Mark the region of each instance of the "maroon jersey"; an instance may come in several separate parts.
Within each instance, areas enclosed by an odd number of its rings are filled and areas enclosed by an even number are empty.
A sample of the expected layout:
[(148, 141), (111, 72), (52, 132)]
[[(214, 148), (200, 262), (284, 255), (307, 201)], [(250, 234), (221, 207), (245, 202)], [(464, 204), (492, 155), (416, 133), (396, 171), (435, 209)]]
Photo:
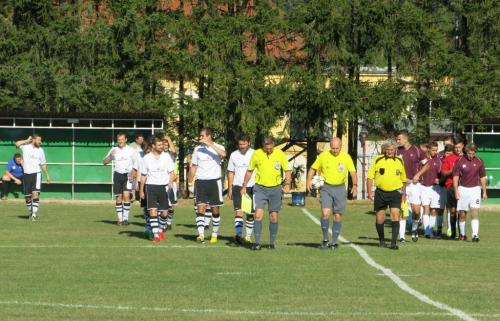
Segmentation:
[(435, 156), (431, 158), (430, 156), (428, 159), (429, 168), (422, 176), (422, 184), (425, 186), (431, 186), (435, 184), (436, 184), (436, 180), (438, 177), (439, 172), (440, 174), (442, 162), (438, 155), (435, 155)]
[(410, 145), (412, 146), (407, 150), (402, 146), (398, 147), (397, 151), (397, 155), (402, 156), (404, 163), (406, 173), (409, 180), (411, 180), (425, 163), (426, 163), (427, 159), (425, 155), (418, 146), (414, 145)]
[(466, 156), (463, 156), (456, 162), (453, 171), (453, 176), (459, 176), (459, 185), (465, 187), (473, 187), (480, 186), (480, 178), (485, 177), (486, 173), (483, 161), (477, 157), (470, 159)]

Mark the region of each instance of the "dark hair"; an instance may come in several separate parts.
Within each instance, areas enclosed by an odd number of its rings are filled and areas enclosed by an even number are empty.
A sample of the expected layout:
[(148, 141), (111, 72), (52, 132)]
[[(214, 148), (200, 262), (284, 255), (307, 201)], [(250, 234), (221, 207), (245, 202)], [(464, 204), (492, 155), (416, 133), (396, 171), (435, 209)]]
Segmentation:
[(457, 136), (453, 141), (454, 145), (461, 143), (464, 144), (464, 139), (461, 137)]
[(250, 142), (250, 137), (248, 135), (244, 134), (243, 134), (239, 137), (238, 141), (241, 141)]
[(22, 157), (20, 153), (16, 153), (13, 155), (13, 159), (20, 158)]
[(431, 147), (438, 147), (438, 143), (435, 141), (431, 141), (428, 145)]
[(31, 135), (32, 139), (33, 139), (41, 137), (39, 134), (35, 133), (34, 133)]
[(453, 137), (452, 136), (448, 136), (444, 138), (443, 141), (449, 141), (453, 142)]
[(263, 145), (275, 144), (275, 140), (273, 136), (267, 136), (265, 137), (264, 137), (263, 141)]
[(203, 132), (205, 132), (205, 135), (209, 136), (213, 138), (213, 130), (211, 128), (207, 127), (203, 127), (200, 131), (200, 133)]
[(398, 132), (398, 136), (401, 135), (402, 135), (408, 138), (409, 137), (409, 133), (408, 130), (404, 129), (405, 130), (401, 130)]
[(468, 151), (472, 150), (473, 151), (477, 151), (477, 145), (473, 143), (469, 143), (468, 145), (467, 143), (466, 150)]
[(158, 143), (158, 142), (163, 143), (163, 140), (159, 137), (154, 137), (152, 141), (151, 145), (154, 145)]
[(134, 140), (136, 140), (140, 137), (144, 138), (144, 135), (139, 133), (140, 134), (136, 134), (134, 138)]
[(444, 151), (447, 152), (453, 152), (454, 150), (454, 146), (452, 144), (449, 144), (445, 145)]
[(128, 138), (127, 134), (123, 132), (118, 132), (117, 136), (116, 134), (117, 137), (124, 136), (126, 138)]

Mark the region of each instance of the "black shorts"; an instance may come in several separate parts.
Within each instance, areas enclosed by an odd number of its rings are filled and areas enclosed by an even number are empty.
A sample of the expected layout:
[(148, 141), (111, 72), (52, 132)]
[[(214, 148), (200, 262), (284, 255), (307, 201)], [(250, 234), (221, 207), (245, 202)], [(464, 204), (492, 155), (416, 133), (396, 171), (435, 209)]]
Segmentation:
[(162, 185), (150, 185), (146, 184), (145, 188), (146, 190), (147, 210), (156, 209), (159, 211), (163, 211), (167, 209), (169, 205), (167, 191), (166, 186)]
[(446, 206), (448, 209), (453, 208), (457, 209), (457, 200), (455, 196), (455, 191), (453, 186), (452, 186), (448, 189), (447, 190), (447, 201)]
[[(241, 210), (242, 197), (241, 192), (242, 187), (240, 186), (233, 185), (232, 192), (233, 190), (233, 196), (232, 194), (234, 210), (237, 211)], [(247, 195), (251, 197), (253, 201), (253, 186), (251, 187), (247, 187), (246, 190)], [(254, 214), (255, 210), (252, 206), (252, 212), (246, 214)]]
[(23, 185), (23, 189), (24, 195), (28, 195), (26, 196), (32, 195), (33, 192), (40, 192), (41, 190), (41, 173), (39, 172), (40, 173), (24, 174)]
[(374, 210), (376, 211), (381, 210), (385, 210), (387, 207), (392, 208), (401, 208), (402, 199), (403, 193), (402, 195), (402, 190), (398, 190), (386, 192), (376, 188), (374, 202)]
[(115, 172), (113, 174), (113, 193), (115, 196), (119, 196), (123, 194), (125, 192), (130, 192), (132, 189), (132, 184), (133, 183), (129, 182), (128, 175), (127, 173), (123, 174), (122, 174)]
[(215, 179), (211, 180), (195, 180), (196, 192), (196, 204), (210, 204), (211, 207), (222, 206), (223, 204), (222, 186), (221, 179)]

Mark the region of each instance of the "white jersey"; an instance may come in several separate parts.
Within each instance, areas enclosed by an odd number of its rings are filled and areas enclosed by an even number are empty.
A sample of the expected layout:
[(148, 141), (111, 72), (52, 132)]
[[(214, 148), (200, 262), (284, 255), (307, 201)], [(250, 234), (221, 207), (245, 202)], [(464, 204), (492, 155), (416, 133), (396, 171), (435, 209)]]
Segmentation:
[(140, 153), (141, 151), (142, 153), (142, 147), (136, 143), (134, 142), (129, 145), (129, 146), (135, 150)]
[(116, 147), (111, 148), (106, 157), (110, 156), (113, 149), (115, 152), (113, 159), (114, 171), (121, 174), (129, 174), (133, 169), (137, 169), (137, 161), (139, 157), (138, 152), (131, 147), (126, 145), (122, 148)]
[[(234, 173), (233, 185), (238, 186), (242, 186), (243, 184), (246, 173), (250, 164), (250, 161), (255, 150), (251, 148), (243, 155), (239, 150), (234, 151), (230, 156), (228, 163), (228, 167), (227, 170)], [(256, 184), (254, 180), (256, 171), (254, 171), (249, 181), (247, 186), (250, 187)]]
[(169, 184), (170, 180), (170, 175), (174, 170), (174, 165), (171, 159), (167, 153), (162, 153), (158, 156), (154, 155), (153, 153), (149, 153), (144, 157), (143, 162), (143, 170), (142, 175), (146, 177), (146, 185), (160, 185), (165, 186)]
[[(197, 166), (196, 173), (196, 180), (204, 180), (221, 179), (221, 167), (222, 159), (220, 156), (214, 149), (203, 144), (196, 147), (194, 150), (192, 158), (192, 164)], [(215, 143), (218, 148), (225, 150), (223, 146)]]
[(32, 174), (41, 172), (40, 166), (46, 164), (46, 160), (44, 152), (41, 147), (36, 147), (31, 143), (29, 144), (21, 145), (20, 148), (22, 152), (23, 158), (23, 170), (25, 174)]

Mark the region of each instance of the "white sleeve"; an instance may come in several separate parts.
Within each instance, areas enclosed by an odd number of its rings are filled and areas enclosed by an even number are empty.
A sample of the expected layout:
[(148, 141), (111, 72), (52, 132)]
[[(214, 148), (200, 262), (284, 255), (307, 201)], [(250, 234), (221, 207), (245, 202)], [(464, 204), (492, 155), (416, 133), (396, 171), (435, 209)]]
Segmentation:
[(112, 147), (108, 152), (105, 157), (106, 158), (110, 156), (112, 151), (113, 151), (114, 147)]
[(138, 153), (135, 149), (132, 158), (132, 165), (133, 169), (138, 170), (139, 170), (140, 163), (139, 162), (140, 158), (139, 151)]
[(198, 149), (195, 149), (192, 156), (192, 160), (191, 161), (192, 165), (198, 165)]
[(173, 161), (169, 158), (168, 161), (167, 169), (168, 173), (171, 173), (175, 171), (175, 165)]
[(24, 144), (19, 146), (20, 150), (24, 153), (26, 148), (28, 145), (29, 144)]
[(235, 172), (234, 158), (232, 153), (228, 162), (228, 164), (227, 171), (234, 172)]
[(45, 153), (44, 153), (43, 149), (41, 149), (40, 160), (40, 165), (45, 165), (46, 163)]

